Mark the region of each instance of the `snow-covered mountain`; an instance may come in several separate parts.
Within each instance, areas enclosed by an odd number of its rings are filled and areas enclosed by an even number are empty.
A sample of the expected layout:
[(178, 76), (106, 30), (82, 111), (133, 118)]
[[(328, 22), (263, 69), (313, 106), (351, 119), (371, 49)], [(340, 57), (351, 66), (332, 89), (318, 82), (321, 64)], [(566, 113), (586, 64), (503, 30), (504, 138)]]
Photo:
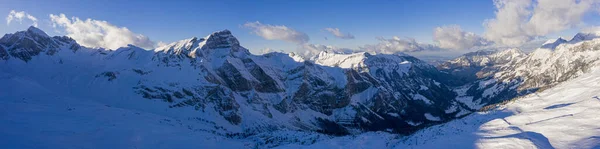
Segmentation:
[(526, 95), (541, 89), (549, 88), (557, 84), (574, 78), (591, 70), (591, 67), (598, 65), (600, 53), (600, 39), (594, 38), (594, 34), (587, 34), (579, 33), (574, 38), (569, 41), (560, 38), (548, 42), (529, 54), (525, 54), (516, 49), (512, 49), (497, 51), (480, 51), (466, 54), (463, 56), (438, 66), (439, 69), (463, 80), (464, 85), (454, 89), (460, 96), (456, 99), (475, 110), (488, 105), (505, 101), (519, 96)]
[[(410, 55), (400, 54), (389, 55), (383, 54), (322, 52), (313, 57), (305, 58), (293, 53), (270, 53), (262, 55), (253, 55), (227, 30), (215, 32), (203, 38), (194, 37), (169, 44), (155, 49), (147, 50), (132, 45), (113, 50), (80, 46), (76, 41), (68, 37), (51, 37), (35, 27), (31, 27), (27, 30), (5, 35), (0, 40), (0, 89), (7, 91), (0, 93), (6, 118), (0, 126), (15, 129), (0, 132), (2, 136), (21, 138), (2, 145), (17, 148), (40, 148), (59, 145), (68, 148), (82, 148), (98, 146), (106, 143), (90, 141), (95, 138), (117, 136), (106, 141), (135, 140), (115, 145), (124, 148), (167, 145), (172, 146), (216, 148), (221, 140), (232, 143), (222, 148), (260, 148), (299, 143), (310, 144), (320, 141), (331, 141), (335, 135), (354, 134), (392, 136), (386, 133), (369, 131), (381, 131), (406, 135), (437, 125), (463, 117), (483, 107), (492, 108), (519, 96), (524, 96), (575, 78), (597, 68), (600, 55), (600, 40), (589, 34), (582, 34), (567, 42), (560, 39), (548, 43), (530, 54), (526, 54), (517, 49), (472, 52), (435, 67)], [(172, 142), (164, 144), (148, 143), (160, 139), (153, 135), (163, 135), (177, 139), (196, 141), (188, 138), (204, 138), (202, 142), (184, 145)], [(74, 146), (64, 146), (58, 138), (77, 139), (82, 140)], [(35, 141), (37, 137), (45, 138), (38, 145), (24, 146), (19, 141)], [(165, 129), (157, 133), (140, 132)], [(33, 119), (21, 120), (21, 114)], [(75, 129), (68, 128), (79, 125), (89, 125)], [(33, 135), (24, 136), (17, 132), (26, 132)], [(85, 119), (99, 115), (98, 119)]]
[(567, 42), (572, 43), (577, 43), (583, 41), (592, 40), (597, 38), (600, 37), (600, 33), (596, 32), (589, 32), (585, 33), (577, 33), (572, 39)]
[[(446, 121), (470, 113), (464, 106), (454, 100), (456, 95), (450, 88), (441, 81), (443, 74), (427, 63), (408, 55), (372, 55), (367, 53), (339, 54), (323, 52), (310, 60), (306, 60), (294, 54), (272, 53), (261, 55), (251, 55), (228, 30), (216, 32), (203, 38), (194, 37), (176, 42), (151, 50), (145, 50), (131, 45), (113, 50), (82, 47), (69, 37), (50, 37), (36, 27), (30, 27), (28, 30), (6, 35), (0, 39), (0, 52), (2, 59), (0, 70), (9, 76), (18, 76), (37, 83), (57, 94), (75, 98), (83, 98), (127, 109), (137, 109), (163, 115), (168, 112), (173, 118), (186, 119), (190, 116), (201, 119), (216, 128), (223, 128), (221, 134), (247, 135), (283, 129), (320, 132), (328, 134), (344, 134), (368, 131), (387, 131), (399, 133), (409, 133), (424, 127)], [(194, 110), (185, 114), (173, 114), (184, 110)], [(143, 107), (144, 103), (155, 103), (155, 106)]]
[(561, 44), (565, 43), (569, 42), (568, 41), (562, 38), (559, 38), (555, 39), (551, 39), (545, 42), (541, 47), (541, 48), (548, 49), (554, 49)]

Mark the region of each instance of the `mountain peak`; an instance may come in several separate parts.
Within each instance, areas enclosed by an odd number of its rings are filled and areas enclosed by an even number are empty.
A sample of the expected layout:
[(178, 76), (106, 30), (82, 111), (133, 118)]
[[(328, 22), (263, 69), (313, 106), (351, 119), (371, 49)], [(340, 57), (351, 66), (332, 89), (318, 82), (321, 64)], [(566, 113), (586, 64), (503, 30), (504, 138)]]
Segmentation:
[(4, 35), (0, 40), (0, 42), (4, 43), (9, 42), (9, 40), (13, 42), (17, 40), (21, 40), (23, 38), (30, 38), (33, 40), (50, 40), (50, 37), (43, 31), (38, 28), (34, 27), (35, 26), (30, 26), (27, 30), (23, 31), (19, 31), (15, 33), (9, 34)]
[(245, 51), (242, 53), (249, 53), (247, 50), (241, 47), (238, 40), (232, 35), (231, 31), (227, 30), (223, 30), (212, 33), (204, 38), (200, 38), (194, 37), (178, 41), (177, 41), (157, 48), (153, 51), (167, 54), (178, 55), (185, 55), (188, 57), (194, 58), (197, 56), (210, 55), (216, 51), (221, 51), (220, 53), (230, 53), (228, 52), (223, 52), (220, 50), (213, 50), (216, 49), (228, 49), (232, 52)]
[(210, 35), (231, 35), (232, 34), (231, 31), (227, 30), (229, 29), (225, 29), (223, 30), (214, 32)]
[(30, 26), (27, 30), (28, 33), (38, 35), (44, 37), (49, 37), (45, 32), (40, 29), (33, 26)]
[(559, 45), (567, 42), (567, 40), (566, 40), (561, 37), (560, 37), (556, 39), (551, 39), (547, 41), (543, 44), (541, 48), (552, 49), (554, 49)]
[(43, 52), (47, 52), (47, 54), (51, 55), (57, 51), (60, 45), (56, 42), (68, 41), (68, 39), (60, 38), (55, 39), (50, 37), (43, 31), (31, 25), (26, 31), (19, 31), (13, 34), (7, 34), (0, 39), (0, 44), (6, 47), (10, 47), (6, 50), (11, 51), (11, 55), (22, 60), (27, 61), (31, 60), (33, 56), (38, 55)]
[(572, 43), (574, 43), (587, 40), (590, 40), (600, 37), (600, 35), (597, 33), (593, 33), (594, 32), (590, 33), (578, 33), (569, 41), (567, 42)]
[(205, 38), (206, 42), (202, 49), (206, 49), (225, 48), (229, 48), (240, 47), (239, 42), (232, 34), (229, 30), (221, 30), (223, 31), (218, 31), (211, 34)]
[[(184, 54), (193, 57), (195, 57), (195, 48), (198, 47), (199, 41), (198, 37), (193, 37), (191, 38), (178, 41), (159, 47), (154, 50), (155, 52), (159, 52), (177, 55)], [(204, 39), (200, 39), (201, 42)]]

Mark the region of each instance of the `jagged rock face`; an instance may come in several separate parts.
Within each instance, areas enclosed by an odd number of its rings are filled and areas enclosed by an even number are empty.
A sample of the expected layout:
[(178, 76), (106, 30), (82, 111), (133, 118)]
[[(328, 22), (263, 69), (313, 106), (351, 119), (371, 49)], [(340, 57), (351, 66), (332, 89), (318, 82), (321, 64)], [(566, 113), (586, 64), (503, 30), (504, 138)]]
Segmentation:
[(353, 86), (367, 86), (379, 89), (369, 102), (364, 103), (360, 111), (364, 114), (368, 121), (366, 122), (358, 120), (363, 126), (367, 126), (367, 129), (374, 130), (394, 129), (394, 131), (402, 133), (408, 133), (423, 126), (414, 126), (408, 123), (422, 123), (426, 125), (436, 122), (423, 117), (424, 114), (429, 113), (438, 117), (444, 120), (448, 120), (454, 118), (457, 111), (445, 112), (445, 110), (450, 108), (457, 103), (453, 100), (456, 96), (454, 92), (444, 85), (438, 84), (435, 80), (438, 72), (432, 67), (426, 68), (412, 67), (406, 74), (390, 73), (386, 74), (380, 70), (375, 72), (375, 77), (364, 73), (353, 72), (352, 74), (357, 74), (364, 79)]
[(36, 29), (32, 27), (25, 31), (18, 32), (14, 34), (8, 34), (1, 38), (0, 42), (3, 46), (7, 47), (7, 52), (14, 57), (27, 61), (31, 60), (32, 57), (37, 55), (41, 52), (48, 48), (56, 48), (56, 44), (45, 34), (37, 34)]
[(39, 55), (40, 53), (44, 52), (48, 55), (52, 55), (58, 51), (60, 46), (64, 44), (69, 44), (75, 41), (67, 37), (55, 37), (51, 38), (42, 31), (34, 27), (30, 27), (27, 31), (23, 31), (17, 32), (13, 34), (8, 34), (0, 38), (0, 44), (3, 50), (0, 50), (0, 58), (7, 59), (8, 57), (4, 57), (1, 55), (7, 55), (6, 53), (10, 54), (11, 56), (22, 60), (27, 62), (32, 59), (32, 57)]
[[(347, 54), (324, 53), (313, 61), (304, 60), (294, 54), (272, 53), (264, 55), (253, 55), (239, 45), (239, 41), (227, 30), (214, 33), (204, 38), (192, 38), (180, 41), (149, 51), (133, 46), (124, 47), (115, 50), (97, 49), (82, 47), (69, 37), (48, 37), (36, 28), (30, 30), (7, 35), (0, 40), (0, 58), (7, 61), (21, 60), (30, 61), (35, 65), (42, 63), (52, 63), (48, 67), (60, 67), (69, 66), (72, 71), (60, 73), (61, 76), (77, 76), (65, 78), (72, 84), (81, 83), (86, 87), (99, 89), (107, 92), (106, 97), (115, 98), (110, 93), (128, 95), (141, 99), (157, 100), (169, 105), (165, 107), (182, 109), (191, 108), (210, 116), (215, 121), (222, 120), (235, 127), (241, 127), (245, 131), (265, 131), (274, 128), (300, 129), (343, 134), (349, 132), (338, 132), (352, 129), (361, 130), (390, 130), (401, 133), (408, 133), (429, 125), (453, 119), (462, 110), (456, 108), (455, 94), (442, 80), (444, 75), (427, 63), (407, 55), (372, 55), (367, 53)], [(32, 59), (33, 56), (47, 56), (52, 58), (40, 60)], [(53, 53), (44, 55), (38, 53)], [(59, 73), (51, 71), (44, 73)]]
[(239, 50), (243, 47), (241, 47), (238, 40), (233, 36), (229, 30), (226, 30), (222, 31), (216, 32), (207, 37), (205, 45), (201, 48), (205, 49), (215, 49), (226, 48), (230, 48), (233, 50)]

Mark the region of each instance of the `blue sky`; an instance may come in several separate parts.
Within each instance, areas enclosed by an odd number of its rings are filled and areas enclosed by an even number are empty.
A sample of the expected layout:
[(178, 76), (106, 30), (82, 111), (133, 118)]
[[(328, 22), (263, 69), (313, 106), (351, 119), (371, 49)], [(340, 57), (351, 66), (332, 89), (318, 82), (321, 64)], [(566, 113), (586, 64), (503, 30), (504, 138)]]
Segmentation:
[[(438, 1), (410, 0), (356, 1), (352, 0), (338, 1), (311, 0), (305, 1), (278, 1), (274, 0), (252, 1), (234, 1), (230, 0), (218, 1), (163, 1), (145, 0), (113, 1), (109, 2), (101, 1), (57, 0), (0, 0), (0, 13), (9, 14), (10, 10), (23, 11), (38, 18), (38, 27), (53, 35), (65, 35), (54, 31), (49, 14), (65, 14), (68, 18), (75, 17), (86, 19), (102, 20), (119, 27), (126, 27), (132, 32), (145, 35), (153, 41), (171, 42), (195, 36), (203, 37), (217, 30), (230, 29), (243, 45), (255, 53), (265, 48), (289, 51), (297, 49), (297, 44), (279, 40), (267, 40), (252, 33), (252, 29), (242, 26), (246, 23), (258, 21), (263, 24), (276, 25), (282, 25), (307, 34), (310, 39), (308, 43), (348, 48), (356, 48), (363, 45), (377, 43), (377, 37), (392, 38), (392, 36), (413, 38), (420, 43), (433, 43), (433, 30), (437, 27), (449, 25), (458, 25), (462, 30), (481, 35), (485, 30), (483, 23), (486, 19), (494, 18), (496, 8), (492, 0), (442, 0)], [(10, 33), (27, 28), (31, 24), (24, 20), (22, 24), (14, 22), (10, 24), (0, 23), (0, 33)], [(323, 28), (339, 28), (341, 32), (353, 34), (355, 39), (338, 39)], [(555, 36), (564, 36), (577, 32), (576, 28), (559, 31), (548, 35)], [(584, 15), (585, 23), (599, 23), (596, 15)]]

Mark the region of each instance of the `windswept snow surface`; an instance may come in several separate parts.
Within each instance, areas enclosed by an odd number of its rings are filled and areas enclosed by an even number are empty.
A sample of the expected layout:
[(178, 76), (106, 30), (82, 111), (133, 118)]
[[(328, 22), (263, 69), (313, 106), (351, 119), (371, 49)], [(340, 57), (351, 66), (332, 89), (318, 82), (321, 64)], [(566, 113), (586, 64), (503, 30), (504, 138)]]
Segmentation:
[(35, 81), (23, 77), (0, 73), (0, 99), (0, 114), (2, 118), (0, 122), (0, 148), (13, 149), (58, 148), (166, 148), (250, 148), (248, 142), (226, 138), (206, 131), (213, 129), (201, 121), (194, 119), (176, 119), (172, 117), (139, 110), (128, 109), (87, 99), (70, 97), (64, 94), (58, 93), (49, 88), (44, 87)]
[(309, 146), (299, 145), (293, 145), (280, 146), (280, 148), (425, 148), (429, 149), (436, 148), (542, 148), (600, 148), (600, 118), (598, 114), (600, 110), (600, 69), (577, 78), (560, 84), (555, 87), (514, 100), (508, 104), (487, 112), (475, 113), (466, 117), (422, 130), (410, 136), (400, 136), (383, 132), (362, 134), (357, 136), (340, 137), (318, 142)]

